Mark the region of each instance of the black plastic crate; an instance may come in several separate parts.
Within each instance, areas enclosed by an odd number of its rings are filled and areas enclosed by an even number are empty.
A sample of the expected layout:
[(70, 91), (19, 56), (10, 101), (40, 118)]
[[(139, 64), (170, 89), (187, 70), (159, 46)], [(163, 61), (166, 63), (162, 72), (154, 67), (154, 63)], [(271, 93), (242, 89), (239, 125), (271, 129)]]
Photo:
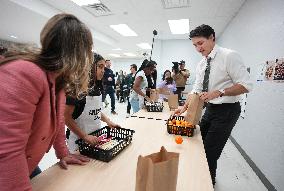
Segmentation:
[(163, 103), (161, 102), (152, 102), (154, 103), (148, 102), (146, 100), (145, 104), (145, 108), (146, 108), (148, 112), (162, 112), (164, 107)]
[(79, 147), (80, 154), (87, 156), (91, 158), (106, 162), (108, 162), (114, 158), (116, 156), (125, 148), (131, 143), (133, 135), (135, 131), (133, 130), (121, 128), (111, 128), (107, 126), (90, 133), (90, 134), (98, 137), (104, 135), (108, 139), (115, 140), (119, 142), (117, 145), (112, 148), (108, 150), (96, 147), (97, 146), (92, 146), (85, 142), (84, 140), (80, 139), (76, 141)]
[(169, 125), (169, 121), (171, 121), (173, 119), (180, 120), (184, 120), (184, 116), (173, 116), (172, 118), (168, 119), (167, 124), (167, 130), (169, 134), (173, 134), (178, 135), (192, 137), (194, 134), (195, 126), (189, 127), (187, 127), (179, 125)]

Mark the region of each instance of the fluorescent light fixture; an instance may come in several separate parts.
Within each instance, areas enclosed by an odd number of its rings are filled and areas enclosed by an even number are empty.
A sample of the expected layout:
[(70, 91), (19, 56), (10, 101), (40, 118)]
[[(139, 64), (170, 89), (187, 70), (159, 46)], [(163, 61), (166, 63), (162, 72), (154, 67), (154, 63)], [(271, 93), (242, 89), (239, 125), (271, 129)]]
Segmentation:
[(98, 0), (71, 0), (71, 1), (80, 6), (83, 6), (93, 4), (98, 4), (102, 3)]
[(131, 29), (130, 29), (128, 25), (124, 24), (120, 24), (116, 25), (110, 25), (111, 28), (123, 36), (137, 36), (137, 34)]
[(123, 50), (120, 48), (116, 48), (111, 50), (118, 51)]
[(185, 34), (189, 33), (189, 19), (181, 19), (179, 20), (168, 20), (169, 26), (172, 34)]
[(151, 46), (147, 43), (140, 43), (135, 45), (137, 45), (137, 46), (143, 49), (151, 49)]
[(135, 57), (136, 55), (132, 53), (124, 53), (124, 55), (131, 57)]
[(12, 38), (17, 39), (19, 37), (12, 35), (9, 36)]
[(109, 54), (109, 56), (116, 57), (120, 57), (120, 55), (118, 54)]

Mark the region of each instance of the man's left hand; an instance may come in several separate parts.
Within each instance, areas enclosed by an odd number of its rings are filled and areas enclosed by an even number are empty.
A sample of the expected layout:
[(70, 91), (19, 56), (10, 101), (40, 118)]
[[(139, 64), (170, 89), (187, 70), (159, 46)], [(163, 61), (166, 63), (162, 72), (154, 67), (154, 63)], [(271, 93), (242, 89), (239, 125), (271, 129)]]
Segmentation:
[(87, 164), (86, 163), (90, 161), (91, 160), (87, 157), (79, 154), (70, 154), (60, 160), (59, 163), (60, 167), (64, 169), (68, 169), (68, 164), (83, 165)]
[(200, 94), (200, 98), (205, 102), (209, 102), (209, 101), (219, 97), (221, 93), (220, 91), (216, 90), (215, 91), (207, 92), (203, 92)]

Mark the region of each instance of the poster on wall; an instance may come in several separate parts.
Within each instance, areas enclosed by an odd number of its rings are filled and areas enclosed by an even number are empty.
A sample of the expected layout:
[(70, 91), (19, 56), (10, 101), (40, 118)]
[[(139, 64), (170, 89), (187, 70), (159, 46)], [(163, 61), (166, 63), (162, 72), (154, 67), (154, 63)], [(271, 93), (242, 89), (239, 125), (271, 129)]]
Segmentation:
[(258, 81), (262, 81), (262, 80), (266, 81), (283, 82), (284, 82), (284, 58), (280, 58), (282, 59), (276, 59), (272, 61), (266, 61), (265, 64), (261, 64), (260, 66), (262, 69), (260, 70), (260, 74), (257, 80)]
[(274, 71), (273, 80), (276, 81), (284, 82), (284, 58), (280, 59), (276, 59), (276, 61)]

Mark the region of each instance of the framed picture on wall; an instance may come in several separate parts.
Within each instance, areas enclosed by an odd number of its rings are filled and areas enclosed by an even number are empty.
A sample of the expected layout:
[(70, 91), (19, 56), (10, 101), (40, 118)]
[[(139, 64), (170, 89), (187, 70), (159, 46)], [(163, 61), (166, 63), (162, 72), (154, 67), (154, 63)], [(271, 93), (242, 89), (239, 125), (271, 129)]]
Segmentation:
[(284, 79), (284, 58), (280, 59), (276, 59), (274, 71), (273, 80), (278, 81), (283, 81)]
[(272, 81), (273, 79), (274, 70), (275, 66), (275, 61), (266, 61), (265, 72), (265, 77), (264, 79), (268, 81)]

